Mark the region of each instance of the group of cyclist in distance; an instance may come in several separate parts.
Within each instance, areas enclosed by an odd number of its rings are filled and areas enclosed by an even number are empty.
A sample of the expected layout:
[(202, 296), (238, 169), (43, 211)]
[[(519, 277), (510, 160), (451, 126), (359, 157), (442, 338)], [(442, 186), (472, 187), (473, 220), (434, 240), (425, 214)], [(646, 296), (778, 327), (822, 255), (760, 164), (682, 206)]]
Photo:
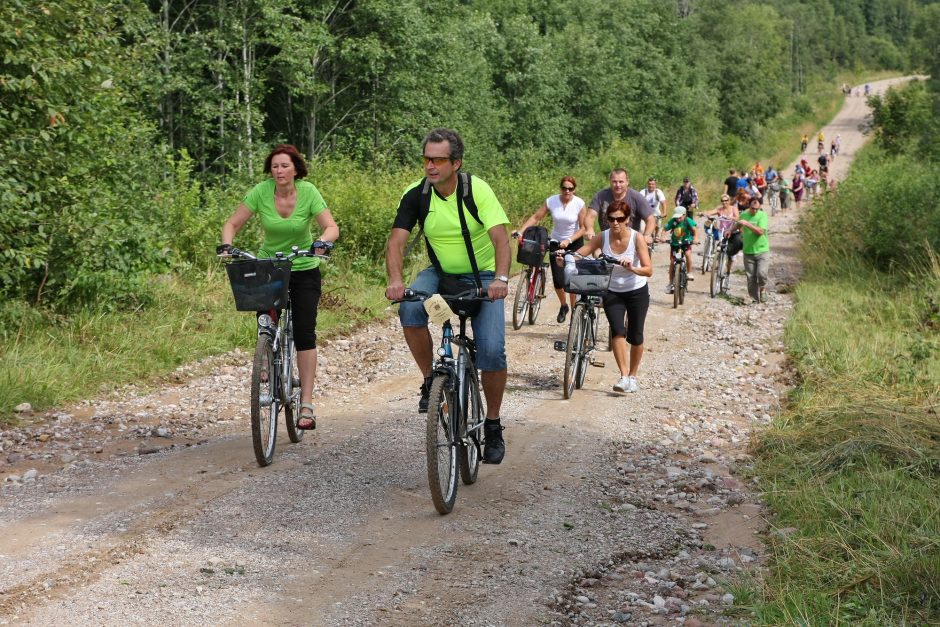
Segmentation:
[[(564, 323), (577, 298), (565, 292), (565, 274), (576, 271), (575, 258), (602, 255), (614, 264), (603, 306), (610, 330), (611, 347), (619, 372), (613, 389), (619, 392), (637, 392), (637, 375), (644, 348), (644, 327), (650, 303), (649, 281), (653, 275), (652, 254), (657, 242), (669, 241), (670, 252), (683, 251), (688, 267), (692, 268), (691, 249), (704, 236), (727, 241), (729, 275), (735, 256), (742, 251), (749, 294), (754, 303), (764, 301), (769, 262), (768, 216), (762, 206), (770, 198), (784, 211), (802, 201), (807, 173), (801, 165), (792, 177), (756, 162), (750, 170), (730, 170), (719, 207), (697, 214), (705, 220), (701, 229), (695, 219), (701, 199), (688, 177), (676, 191), (670, 213), (665, 193), (651, 176), (642, 192), (631, 188), (628, 170), (617, 167), (609, 173), (609, 185), (595, 193), (587, 203), (577, 195), (577, 182), (573, 176), (562, 176), (558, 190), (515, 230), (491, 187), (481, 178), (461, 173), (465, 146), (458, 132), (438, 127), (427, 134), (422, 143), (423, 177), (404, 188), (386, 245), (387, 299), (401, 302), (398, 313), (405, 341), (422, 376), (417, 411), (427, 412), (433, 369), (434, 350), (423, 303), (405, 300), (407, 288), (422, 295), (475, 287), (487, 297), (471, 320), (485, 402), (483, 462), (498, 465), (506, 452), (500, 413), (507, 380), (504, 300), (507, 296), (511, 260), (510, 237), (551, 217), (553, 252), (549, 260), (559, 310), (555, 321)], [(321, 232), (316, 245), (329, 247), (341, 234), (319, 190), (304, 179), (308, 173), (303, 157), (293, 145), (277, 145), (266, 158), (264, 170), (271, 177), (252, 188), (222, 229), (219, 255), (231, 250), (233, 239), (253, 215), (259, 215), (264, 238), (259, 255), (267, 257), (278, 251), (313, 247), (312, 224)], [(312, 395), (316, 373), (316, 320), (321, 284), (318, 258), (301, 259), (293, 266), (289, 286), (301, 387), (299, 429), (313, 429), (317, 425)], [(407, 243), (416, 224), (422, 229), (431, 263), (406, 287), (404, 274)], [(827, 159), (819, 162), (824, 177), (839, 148), (838, 136)]]

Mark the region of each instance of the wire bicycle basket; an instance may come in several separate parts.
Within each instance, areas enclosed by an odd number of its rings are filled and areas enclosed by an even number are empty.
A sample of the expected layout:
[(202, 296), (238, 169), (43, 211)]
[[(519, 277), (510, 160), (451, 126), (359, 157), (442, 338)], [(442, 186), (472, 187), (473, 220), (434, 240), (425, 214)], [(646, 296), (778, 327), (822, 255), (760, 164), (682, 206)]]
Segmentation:
[(288, 301), (288, 292), (291, 269), (291, 260), (259, 259), (261, 260), (243, 260), (233, 261), (225, 266), (231, 286), (237, 311), (263, 311), (283, 309)]

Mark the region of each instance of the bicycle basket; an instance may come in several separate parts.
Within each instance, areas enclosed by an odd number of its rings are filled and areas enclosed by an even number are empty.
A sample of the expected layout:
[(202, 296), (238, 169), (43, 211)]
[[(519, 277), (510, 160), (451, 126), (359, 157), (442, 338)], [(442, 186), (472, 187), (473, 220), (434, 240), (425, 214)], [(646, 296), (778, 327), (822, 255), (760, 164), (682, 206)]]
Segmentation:
[(569, 275), (566, 271), (565, 282), (565, 291), (574, 294), (600, 296), (604, 296), (609, 288), (613, 266), (599, 260), (582, 259), (576, 261), (575, 266), (576, 272)]
[(548, 246), (548, 237), (547, 230), (541, 226), (534, 226), (526, 229), (522, 235), (517, 252), (517, 260), (520, 264), (537, 267), (542, 265)]
[(291, 264), (290, 260), (244, 260), (228, 263), (226, 269), (232, 289), (237, 311), (262, 311), (283, 309), (287, 303)]

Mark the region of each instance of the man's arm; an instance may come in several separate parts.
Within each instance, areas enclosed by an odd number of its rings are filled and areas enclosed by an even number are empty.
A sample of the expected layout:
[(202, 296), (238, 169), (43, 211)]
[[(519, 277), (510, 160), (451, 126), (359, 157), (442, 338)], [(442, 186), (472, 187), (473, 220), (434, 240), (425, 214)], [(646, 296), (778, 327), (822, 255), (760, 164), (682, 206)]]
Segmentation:
[(404, 250), (411, 232), (401, 228), (393, 228), (387, 242), (386, 253), (386, 267), (388, 279), (388, 284), (386, 290), (386, 297), (390, 300), (398, 300), (404, 296), (403, 271)]
[[(505, 226), (501, 224), (489, 229), (488, 234), (494, 247), (495, 257), (495, 267), (497, 276), (508, 276), (510, 267), (511, 259), (509, 240)], [(508, 293), (508, 284), (498, 280), (494, 280), (490, 285), (488, 289), (488, 297), (495, 300), (505, 298)]]

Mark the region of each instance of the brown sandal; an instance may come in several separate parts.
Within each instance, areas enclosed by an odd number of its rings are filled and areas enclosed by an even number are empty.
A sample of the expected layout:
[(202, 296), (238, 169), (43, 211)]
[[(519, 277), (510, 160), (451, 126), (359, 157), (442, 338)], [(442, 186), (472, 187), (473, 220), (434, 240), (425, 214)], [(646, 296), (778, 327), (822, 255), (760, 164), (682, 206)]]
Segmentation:
[[(305, 430), (314, 430), (316, 427), (316, 418), (314, 414), (315, 409), (313, 403), (301, 403), (300, 408), (300, 415), (296, 425), (298, 429)], [(310, 410), (307, 412), (304, 410)]]

